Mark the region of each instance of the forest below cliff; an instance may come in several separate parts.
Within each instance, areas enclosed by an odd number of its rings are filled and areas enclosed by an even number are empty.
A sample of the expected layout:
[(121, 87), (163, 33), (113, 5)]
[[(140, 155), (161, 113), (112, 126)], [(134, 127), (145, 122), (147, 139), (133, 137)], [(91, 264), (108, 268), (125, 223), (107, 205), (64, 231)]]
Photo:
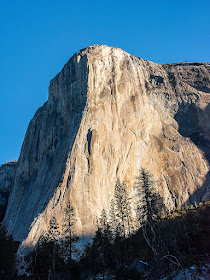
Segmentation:
[(116, 181), (114, 198), (111, 202), (109, 214), (104, 209), (99, 218), (98, 228), (91, 243), (87, 244), (80, 258), (73, 258), (77, 253), (77, 245), (79, 239), (74, 232), (75, 217), (74, 210), (69, 201), (64, 211), (64, 217), (62, 227), (65, 237), (60, 235), (60, 229), (54, 216), (51, 220), (48, 231), (42, 235), (34, 250), (29, 253), (24, 260), (27, 265), (25, 275), (17, 276), (17, 261), (15, 256), (19, 244), (13, 240), (11, 236), (7, 236), (6, 232), (2, 227), (0, 239), (0, 279), (23, 280), (27, 279), (56, 280), (110, 279), (123, 280), (129, 279), (133, 280), (148, 279), (171, 279), (181, 271), (192, 274), (189, 269), (193, 269), (197, 276), (208, 272), (208, 267), (204, 266), (209, 262), (210, 248), (210, 201), (192, 205), (185, 205), (173, 211), (165, 211), (161, 197), (153, 189), (153, 182), (149, 173), (142, 169), (139, 175), (135, 186), (138, 192), (138, 199), (136, 205), (136, 220), (134, 225), (130, 211), (130, 199), (126, 190), (125, 182)]

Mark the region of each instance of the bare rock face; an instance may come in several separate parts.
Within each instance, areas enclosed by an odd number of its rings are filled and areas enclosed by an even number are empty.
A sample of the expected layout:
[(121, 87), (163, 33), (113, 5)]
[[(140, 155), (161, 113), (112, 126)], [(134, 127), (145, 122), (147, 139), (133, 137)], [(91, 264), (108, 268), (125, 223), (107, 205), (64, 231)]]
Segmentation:
[(126, 182), (131, 197), (135, 196), (133, 185), (140, 167), (147, 168), (153, 175), (154, 179), (159, 186), (166, 206), (170, 209), (188, 202), (201, 201), (204, 196), (208, 197), (209, 186), (210, 134), (210, 63), (185, 63), (162, 65), (147, 61), (133, 56), (119, 49), (101, 45), (96, 45), (81, 50), (70, 59), (59, 74), (50, 83), (48, 100), (36, 113), (29, 125), (23, 144), (15, 177), (14, 186), (11, 193), (4, 222), (13, 237), (28, 246), (34, 246), (42, 232), (48, 228), (50, 217), (55, 216), (58, 222), (62, 220), (64, 207), (69, 198), (75, 209), (77, 221), (76, 227), (78, 235), (85, 236), (93, 234), (102, 209), (108, 210), (110, 201), (113, 197), (115, 182), (117, 178)]
[(11, 191), (13, 186), (15, 173), (17, 164), (16, 162), (7, 162), (9, 163), (2, 164), (0, 167), (0, 223), (3, 220), (7, 206), (9, 195)]

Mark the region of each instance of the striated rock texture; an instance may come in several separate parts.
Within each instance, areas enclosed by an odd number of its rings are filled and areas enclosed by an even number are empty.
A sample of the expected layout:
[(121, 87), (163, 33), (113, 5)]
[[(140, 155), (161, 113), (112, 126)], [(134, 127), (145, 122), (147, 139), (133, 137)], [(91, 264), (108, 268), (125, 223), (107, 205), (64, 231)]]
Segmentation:
[(50, 83), (48, 100), (36, 113), (29, 125), (22, 148), (16, 173), (13, 190), (10, 196), (4, 222), (14, 238), (21, 241), (25, 239), (24, 245), (34, 246), (42, 232), (47, 229), (51, 217), (55, 216), (59, 222), (63, 217), (63, 211), (66, 203), (69, 198), (75, 209), (77, 221), (76, 228), (78, 234), (84, 236), (91, 235), (96, 227), (98, 218), (103, 208), (108, 209), (109, 203), (112, 198), (116, 179), (125, 180), (131, 197), (135, 196), (133, 185), (140, 167), (147, 168), (153, 175), (156, 182), (160, 187), (167, 208), (173, 208), (186, 202), (200, 201), (204, 196), (208, 197), (209, 181), (208, 177), (210, 156), (209, 152), (210, 142), (210, 63), (185, 63), (162, 65), (147, 61), (129, 54), (120, 49), (101, 45), (94, 45), (81, 50), (70, 59), (59, 74)]
[(7, 162), (9, 163), (2, 164), (0, 167), (0, 223), (1, 223), (4, 217), (7, 206), (9, 195), (11, 191), (13, 186), (13, 182), (15, 174), (17, 163), (15, 162)]

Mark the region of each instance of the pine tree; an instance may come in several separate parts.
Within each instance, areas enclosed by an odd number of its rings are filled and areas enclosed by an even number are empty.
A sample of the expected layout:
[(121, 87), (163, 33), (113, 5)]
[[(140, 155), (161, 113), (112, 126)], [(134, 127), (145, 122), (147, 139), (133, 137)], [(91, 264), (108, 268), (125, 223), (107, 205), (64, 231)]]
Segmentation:
[(100, 226), (97, 231), (96, 234), (98, 241), (100, 245), (98, 248), (100, 252), (100, 263), (103, 264), (101, 267), (104, 268), (102, 271), (104, 278), (105, 268), (108, 266), (110, 266), (113, 259), (112, 252), (112, 247), (113, 239), (112, 232), (109, 225), (106, 211), (103, 209), (100, 216), (99, 220), (100, 222)]
[(136, 181), (134, 186), (137, 192), (138, 199), (137, 204), (136, 213), (137, 211), (137, 218), (141, 226), (146, 224), (149, 223), (153, 223), (159, 219), (160, 218), (163, 207), (163, 202), (158, 192), (158, 187), (154, 188), (154, 182), (152, 179), (152, 175), (147, 170), (142, 168), (139, 172), (139, 174), (136, 178)]
[(129, 234), (130, 235), (133, 229), (133, 222), (131, 208), (130, 200), (129, 195), (127, 191), (127, 187), (124, 181), (123, 180), (122, 187), (122, 188), (124, 192), (124, 207), (125, 211), (126, 221), (127, 230)]
[(132, 218), (131, 214), (130, 199), (128, 195), (126, 184), (123, 182), (121, 183), (119, 179), (117, 179), (115, 187), (114, 195), (115, 199), (115, 207), (116, 211), (117, 223), (118, 231), (119, 229), (124, 237), (125, 238), (127, 231), (130, 235), (131, 232)]
[(106, 211), (103, 209), (100, 216), (99, 220), (100, 222), (100, 226), (103, 232), (104, 231), (106, 230), (108, 226), (108, 222), (107, 215)]
[[(122, 253), (120, 244), (121, 242), (120, 240), (122, 236), (124, 246), (124, 250), (126, 258), (126, 261), (128, 261), (128, 248), (126, 239), (126, 235), (127, 233), (131, 234), (131, 221), (132, 219), (131, 214), (130, 199), (128, 195), (126, 184), (123, 181), (122, 184), (118, 178), (115, 185), (114, 198), (115, 196), (115, 205), (117, 221), (116, 239), (115, 242), (117, 246), (116, 248), (118, 248)], [(116, 251), (116, 255), (120, 256), (119, 255), (119, 252)]]
[(148, 245), (152, 250), (155, 257), (157, 254), (157, 248), (156, 243), (157, 237), (155, 232), (154, 227), (156, 223), (160, 218), (163, 207), (163, 200), (159, 194), (158, 189), (154, 187), (154, 182), (152, 179), (152, 175), (146, 170), (142, 168), (139, 172), (139, 174), (136, 178), (136, 182), (134, 186), (137, 192), (138, 199), (137, 204), (136, 212), (138, 221), (143, 233), (145, 239)]
[[(52, 258), (52, 263), (53, 279), (55, 280), (56, 276), (56, 271), (55, 273), (56, 267), (56, 260), (59, 256), (58, 257), (59, 251), (59, 247), (58, 242), (59, 236), (60, 238), (59, 226), (55, 217), (50, 218), (49, 227), (46, 237), (47, 237), (47, 241), (49, 249), (50, 252), (50, 246), (52, 249), (52, 253), (50, 257)], [(51, 269), (50, 268), (49, 273), (51, 273)]]
[(113, 198), (110, 203), (109, 216), (109, 221), (110, 229), (112, 232), (113, 236), (117, 235), (116, 234), (117, 228), (117, 219), (116, 215), (115, 202)]
[(47, 233), (47, 237), (48, 241), (53, 241), (51, 242), (56, 243), (59, 238), (60, 234), (59, 230), (59, 226), (55, 217), (52, 217), (50, 220), (49, 224), (49, 228)]
[(93, 239), (93, 242), (91, 248), (91, 256), (93, 260), (93, 265), (94, 271), (97, 275), (98, 272), (100, 272), (104, 273), (106, 267), (105, 263), (104, 250), (103, 233), (101, 228), (99, 226), (98, 228)]
[(68, 249), (66, 250), (68, 261), (72, 262), (72, 253), (75, 252), (75, 247), (73, 243), (77, 241), (78, 241), (78, 237), (75, 236), (75, 231), (74, 233), (75, 227), (75, 222), (76, 222), (74, 209), (71, 204), (69, 200), (64, 210), (64, 214), (63, 223), (62, 228), (63, 226), (63, 233), (64, 235), (63, 240), (62, 242), (65, 249)]

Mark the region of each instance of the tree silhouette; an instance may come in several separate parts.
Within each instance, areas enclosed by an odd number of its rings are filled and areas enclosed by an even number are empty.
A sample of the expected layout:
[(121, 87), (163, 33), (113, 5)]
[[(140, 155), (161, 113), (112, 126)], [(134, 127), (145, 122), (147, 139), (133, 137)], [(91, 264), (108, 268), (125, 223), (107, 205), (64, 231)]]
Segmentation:
[(110, 203), (109, 212), (109, 219), (108, 219), (109, 221), (110, 229), (112, 232), (113, 236), (117, 235), (116, 234), (117, 228), (117, 219), (116, 215), (115, 202), (113, 198)]
[(52, 242), (56, 243), (59, 238), (60, 234), (59, 230), (59, 226), (55, 217), (52, 217), (50, 220), (49, 224), (49, 228), (47, 233), (47, 237), (48, 241), (52, 241)]
[(53, 274), (53, 279), (55, 280), (56, 276), (56, 260), (58, 257), (59, 251), (59, 247), (58, 240), (60, 236), (59, 227), (59, 226), (55, 217), (50, 218), (49, 227), (47, 234), (46, 235), (49, 251), (49, 256), (52, 260), (52, 272), (50, 268), (49, 272), (49, 276), (51, 274)]
[(155, 183), (152, 179), (152, 176), (148, 170), (142, 168), (139, 172), (139, 174), (136, 178), (136, 181), (134, 186), (137, 191), (137, 196), (138, 196), (136, 212), (137, 212), (137, 218), (141, 226), (146, 224), (148, 223), (152, 223), (160, 218), (163, 208), (163, 201), (161, 197), (158, 192), (159, 191), (157, 187), (155, 189), (154, 184)]
[(108, 221), (107, 214), (105, 210), (106, 209), (103, 209), (100, 216), (99, 220), (100, 222), (100, 226), (103, 232), (104, 231), (107, 229), (108, 225)]
[(143, 233), (148, 245), (152, 250), (154, 255), (157, 255), (156, 244), (157, 237), (154, 228), (155, 223), (160, 219), (163, 208), (163, 200), (159, 193), (158, 187), (155, 188), (154, 183), (156, 183), (152, 180), (152, 176), (148, 170), (141, 168), (139, 174), (136, 178), (136, 181), (134, 186), (137, 192), (137, 198), (138, 196), (136, 211), (137, 219), (139, 223), (140, 227), (142, 227)]
[(62, 242), (64, 248), (67, 254), (68, 261), (72, 262), (72, 253), (75, 252), (75, 247), (73, 243), (77, 241), (78, 241), (78, 237), (75, 236), (75, 223), (76, 221), (75, 216), (75, 212), (73, 207), (70, 202), (69, 200), (64, 210), (64, 215), (62, 227), (64, 236)]
[(126, 237), (126, 233), (131, 233), (132, 218), (131, 213), (130, 199), (128, 194), (126, 185), (123, 181), (122, 184), (118, 178), (115, 185), (114, 198), (115, 196), (115, 206), (117, 221), (118, 226), (118, 230), (120, 230), (124, 238)]

